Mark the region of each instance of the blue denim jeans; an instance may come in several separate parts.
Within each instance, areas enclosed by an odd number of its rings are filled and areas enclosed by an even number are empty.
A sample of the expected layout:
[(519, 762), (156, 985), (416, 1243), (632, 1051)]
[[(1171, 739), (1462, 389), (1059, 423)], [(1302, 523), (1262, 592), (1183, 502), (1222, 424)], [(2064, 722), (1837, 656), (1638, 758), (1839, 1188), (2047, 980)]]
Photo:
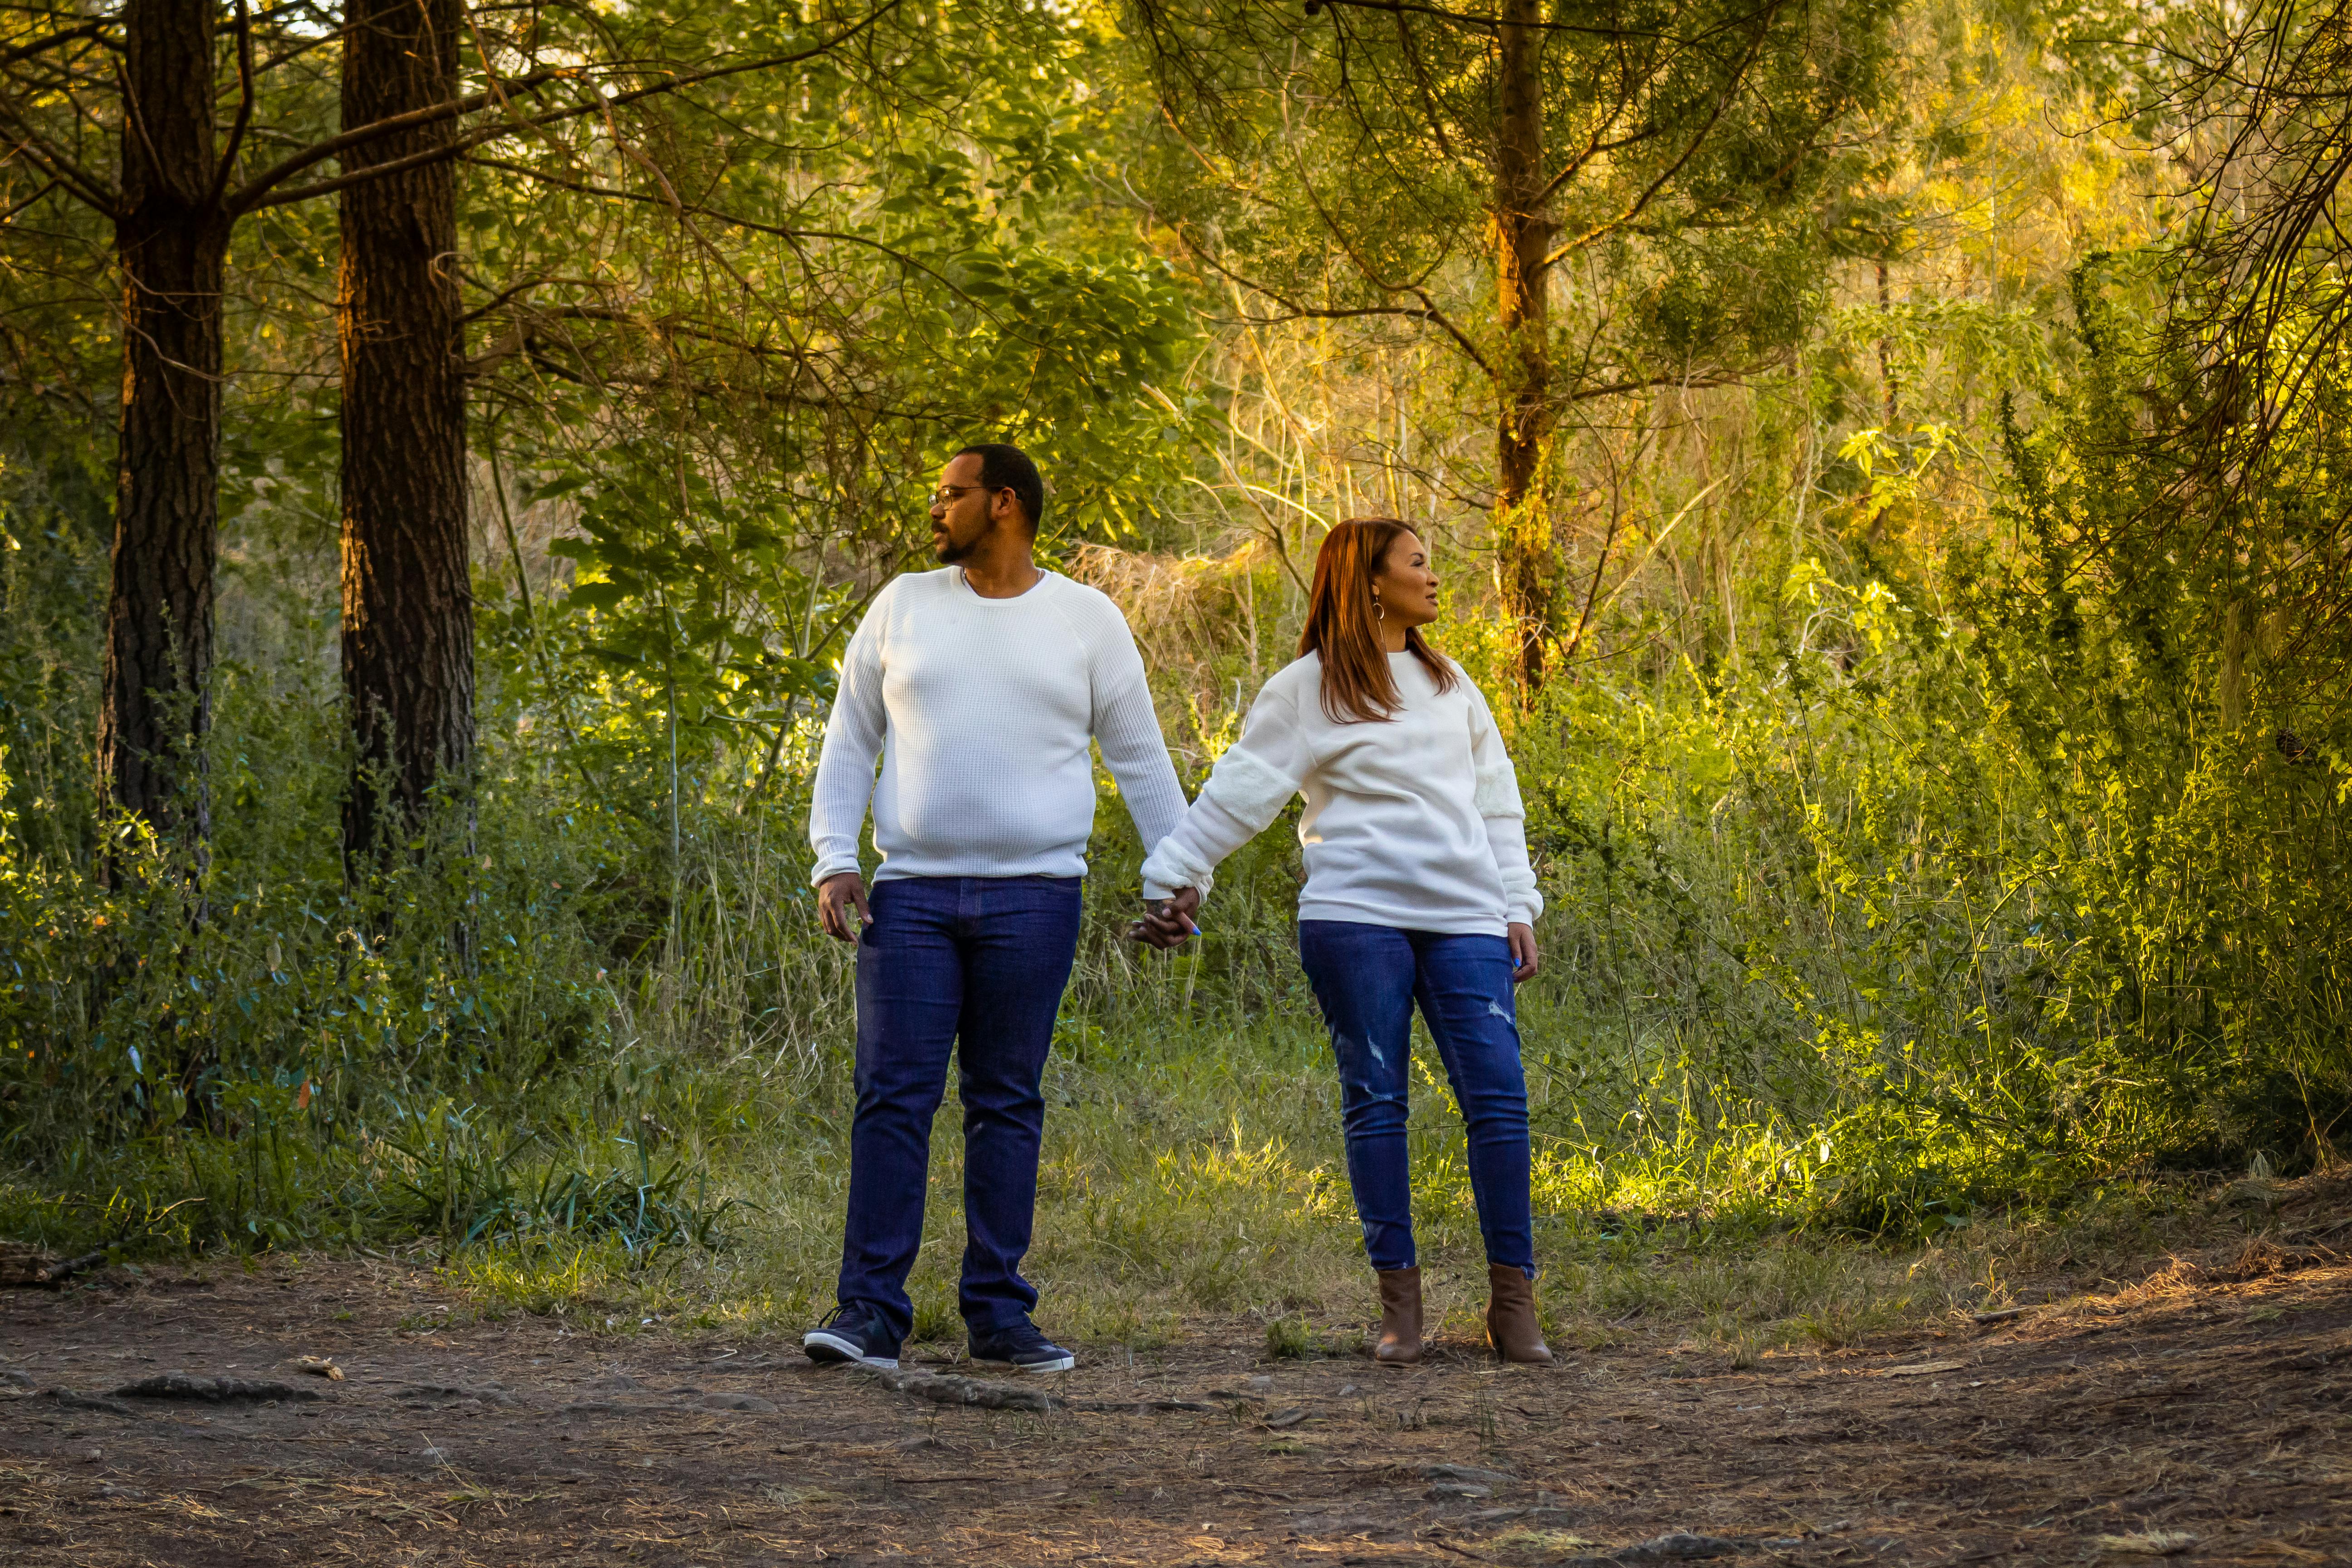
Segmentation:
[(1340, 1075), (1348, 1168), (1370, 1263), (1381, 1271), (1415, 1267), (1407, 1137), (1412, 1016), (1416, 1003), (1436, 1046), (1466, 1124), (1469, 1173), (1489, 1264), (1520, 1267), (1534, 1278), (1528, 1122), (1507, 942), (1500, 936), (1426, 932), (1345, 921), (1301, 921), (1299, 956), (1328, 1026)]
[(850, 1184), (837, 1299), (872, 1305), (900, 1339), (912, 1330), (912, 1308), (904, 1286), (921, 1243), (932, 1121), (943, 1098), (950, 1054), (956, 1058), (965, 1139), (964, 1191), (967, 1236), (960, 1290), (961, 1314), (976, 1333), (1025, 1322), (1038, 1298), (1018, 1270), (1031, 1242), (1044, 1109), (1041, 1083), (1060, 1000), (1072, 966), (1080, 923), (1080, 880), (1075, 878), (910, 878), (877, 882), (856, 958), (856, 1103), (851, 1138)]

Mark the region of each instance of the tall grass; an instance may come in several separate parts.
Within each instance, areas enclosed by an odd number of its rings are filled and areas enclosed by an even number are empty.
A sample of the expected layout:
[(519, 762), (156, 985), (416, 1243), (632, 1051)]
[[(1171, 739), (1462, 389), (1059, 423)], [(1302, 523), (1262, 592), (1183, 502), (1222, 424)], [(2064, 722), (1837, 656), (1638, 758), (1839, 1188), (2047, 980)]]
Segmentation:
[[(463, 1239), (549, 1226), (552, 1194), (688, 1169), (758, 1205), (725, 1226), (746, 1235), (802, 1224), (755, 1193), (779, 1182), (814, 1205), (802, 1262), (816, 1269), (839, 1181), (854, 1012), (847, 953), (816, 934), (794, 799), (739, 815), (722, 799), (693, 805), (683, 861), (624, 814), (593, 809), (533, 752), (504, 758), (477, 803), (475, 856), (450, 836), (360, 888), (306, 847), (330, 836), (336, 763), (315, 731), (265, 706), (237, 737), (241, 767), (273, 770), (278, 806), (222, 840), (201, 877), (157, 850), (113, 892), (13, 838), (6, 873), (8, 1148), (63, 1226), (102, 1188), (113, 1217), (165, 1214), (177, 1240), (358, 1237), (423, 1226)], [(1512, 722), (1550, 903), (1545, 973), (1522, 994), (1541, 1206), (1554, 1217), (1626, 1210), (1920, 1234), (2170, 1157), (2315, 1160), (2326, 1124), (2315, 1100), (2225, 1137), (2190, 1085), (2126, 1095), (2109, 1081), (2142, 1045), (2058, 986), (2093, 984), (2083, 943), (2049, 929), (2116, 912), (2084, 901), (2121, 872), (2094, 853), (2067, 861), (2067, 804), (1979, 711), (1937, 714), (1981, 697), (1951, 628), (1864, 588), (1848, 595), (1885, 618), (1873, 674), (1797, 659), (1744, 682), (1564, 687)], [(1197, 943), (1165, 958), (1122, 941), (1140, 854), (1121, 812), (1106, 800), (1082, 944), (1048, 1079), (1057, 1122), (1100, 1118), (1102, 1148), (1048, 1181), (1085, 1215), (1087, 1268), (1176, 1269), (1209, 1302), (1223, 1264), (1262, 1242), (1119, 1238), (1139, 1191), (1192, 1194), (1177, 1206), (1223, 1213), (1214, 1191), (1253, 1189), (1288, 1256), (1307, 1218), (1351, 1248), (1325, 1044), (1289, 945), (1297, 851), (1276, 829), (1227, 867)], [(1440, 1114), (1421, 1153), (1432, 1226), (1469, 1235), (1466, 1189)], [(1423, 1073), (1424, 1101), (1448, 1111), (1443, 1078)], [(2298, 775), (2285, 809), (2315, 811)]]
[[(1999, 524), (1934, 551), (1873, 542), (1859, 491), (1851, 531), (1789, 529), (1787, 548), (1730, 588), (1745, 640), (1622, 634), (1633, 658), (1587, 666), (1522, 707), (1491, 676), (1502, 635), (1466, 588), (1443, 639), (1493, 690), (1517, 757), (1547, 899), (1545, 971), (1522, 992), (1542, 1256), (1594, 1320), (1644, 1299), (1633, 1278), (1656, 1237), (1800, 1237), (1684, 1271), (1679, 1300), (1729, 1314), (1745, 1291), (1843, 1333), (1874, 1300), (1829, 1236), (1930, 1248), (1952, 1299), (1998, 1292), (1977, 1237), (2179, 1169), (2302, 1169), (2331, 1157), (2352, 1102), (2344, 828), (2352, 744), (2328, 692), (2326, 625), (2296, 636), (2230, 574), (2266, 550), (2288, 497), (2253, 498), (2221, 567), (2183, 565), (2160, 532), (2130, 545), (2152, 484), (2120, 430), (2130, 395), (2095, 354), (2087, 383), (2033, 434), (2013, 430)], [(680, 847), (672, 854), (661, 770), (604, 765), (662, 753), (660, 703), (624, 680), (576, 682), (597, 766), (588, 766), (520, 645), (487, 637), (480, 787), (370, 875), (347, 877), (334, 827), (347, 766), (323, 666), (224, 668), (209, 777), (219, 830), (202, 856), (98, 816), (54, 716), (81, 679), (26, 616), (0, 643), (17, 753), (0, 758), (0, 1228), (139, 1247), (373, 1245), (429, 1234), (518, 1300), (693, 1286), (710, 1310), (792, 1315), (822, 1303), (838, 1245), (855, 1008), (847, 952), (816, 933), (803, 833), (815, 720), (751, 759), (702, 733), (680, 763)], [(1327, 1046), (1291, 950), (1300, 858), (1285, 827), (1265, 834), (1223, 868), (1198, 942), (1160, 956), (1124, 942), (1141, 854), (1106, 780), (1078, 962), (1056, 1031), (1035, 1268), (1092, 1331), (1148, 1338), (1189, 1310), (1304, 1312), (1361, 1286)], [(1297, 607), (1274, 552), (1251, 545), (1164, 568), (1098, 547), (1082, 566), (1123, 593), (1160, 666), (1162, 712), (1195, 779), (1235, 732), (1250, 679), (1277, 666)], [(1423, 1054), (1412, 1149), (1423, 1239), (1437, 1274), (1476, 1275), (1475, 1224), (1446, 1086)], [(953, 1101), (942, 1111), (918, 1297), (927, 1334), (951, 1319), (960, 1167)]]

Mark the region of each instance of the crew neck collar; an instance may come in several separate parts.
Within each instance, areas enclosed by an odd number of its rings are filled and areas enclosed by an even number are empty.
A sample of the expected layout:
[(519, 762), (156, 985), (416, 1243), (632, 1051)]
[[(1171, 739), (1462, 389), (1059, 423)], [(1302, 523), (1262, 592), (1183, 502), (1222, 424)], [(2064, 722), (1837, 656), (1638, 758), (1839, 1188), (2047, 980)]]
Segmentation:
[(1020, 594), (1008, 597), (995, 597), (979, 595), (970, 584), (965, 569), (959, 564), (950, 567), (957, 587), (970, 599), (984, 605), (1002, 606), (1020, 604), (1035, 595), (1056, 574), (1045, 568), (1037, 568), (1039, 579)]

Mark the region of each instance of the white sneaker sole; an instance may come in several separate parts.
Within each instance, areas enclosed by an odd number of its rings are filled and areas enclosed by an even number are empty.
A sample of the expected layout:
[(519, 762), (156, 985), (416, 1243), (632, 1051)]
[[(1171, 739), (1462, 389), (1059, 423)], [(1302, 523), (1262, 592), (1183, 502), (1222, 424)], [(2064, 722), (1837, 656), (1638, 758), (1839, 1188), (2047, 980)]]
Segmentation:
[(1003, 1367), (1015, 1372), (1029, 1373), (1052, 1373), (1071, 1371), (1075, 1366), (1075, 1355), (1071, 1354), (1054, 1361), (1024, 1364), (1005, 1361), (987, 1361), (974, 1358), (974, 1363), (980, 1365)]
[[(900, 1363), (895, 1358), (885, 1358), (866, 1354), (852, 1340), (818, 1330), (803, 1335), (803, 1349), (814, 1360), (854, 1363), (887, 1370), (898, 1370)], [(816, 1353), (820, 1349), (832, 1353), (821, 1359)]]

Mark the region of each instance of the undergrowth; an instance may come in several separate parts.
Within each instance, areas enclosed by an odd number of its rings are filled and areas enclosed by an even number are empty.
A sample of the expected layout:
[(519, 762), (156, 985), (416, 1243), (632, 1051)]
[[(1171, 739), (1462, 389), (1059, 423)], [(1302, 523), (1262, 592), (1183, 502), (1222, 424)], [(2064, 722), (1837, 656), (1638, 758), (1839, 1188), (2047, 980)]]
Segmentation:
[[(2330, 1160), (2352, 1104), (2352, 927), (2342, 821), (2352, 774), (2341, 711), (2229, 603), (2228, 566), (2128, 555), (2151, 479), (2123, 437), (2131, 399), (2094, 357), (2085, 384), (2040, 432), (2011, 428), (2003, 538), (1926, 554), (1822, 537), (1779, 560), (1748, 652), (1717, 659), (1684, 646), (1496, 705), (1517, 760), (1548, 912), (1543, 973), (1521, 991), (1541, 1258), (1561, 1321), (1581, 1334), (1642, 1314), (1839, 1340), (1921, 1304), (1998, 1300), (2008, 1261), (2112, 1208), (2161, 1216), (2193, 1173), (2297, 1173)], [(89, 802), (84, 756), (24, 716), (56, 711), (67, 675), (24, 617), (0, 641), (0, 679), (22, 749), (0, 755), (0, 1231), (60, 1246), (150, 1253), (436, 1242), (488, 1300), (539, 1310), (610, 1296), (722, 1316), (793, 1320), (823, 1306), (838, 1250), (854, 1018), (847, 954), (816, 934), (802, 827), (820, 726), (806, 711), (756, 757), (697, 732), (664, 777), (655, 688), (614, 680), (583, 753), (517, 646), (488, 636), (478, 785), (380, 860), (347, 868), (334, 847), (348, 762), (324, 666), (224, 667), (215, 682), (209, 841), (156, 842)], [(1056, 1030), (1034, 1272), (1080, 1334), (1149, 1340), (1193, 1312), (1258, 1312), (1291, 1354), (1322, 1343), (1315, 1313), (1363, 1283), (1327, 1047), (1290, 945), (1300, 867), (1294, 836), (1277, 826), (1223, 868), (1198, 942), (1160, 956), (1123, 942), (1141, 852), (1105, 779), (1079, 963)], [(1418, 1223), (1441, 1296), (1476, 1276), (1476, 1227), (1450, 1095), (1423, 1051), (1412, 1147)], [(929, 1223), (915, 1287), (919, 1334), (951, 1332), (960, 1171), (951, 1101), (935, 1142)], [(1226, 708), (1163, 704), (1197, 773), (1239, 723), (1240, 645), (1202, 650)], [(1472, 607), (1440, 639), (1497, 692), (1506, 637)]]

